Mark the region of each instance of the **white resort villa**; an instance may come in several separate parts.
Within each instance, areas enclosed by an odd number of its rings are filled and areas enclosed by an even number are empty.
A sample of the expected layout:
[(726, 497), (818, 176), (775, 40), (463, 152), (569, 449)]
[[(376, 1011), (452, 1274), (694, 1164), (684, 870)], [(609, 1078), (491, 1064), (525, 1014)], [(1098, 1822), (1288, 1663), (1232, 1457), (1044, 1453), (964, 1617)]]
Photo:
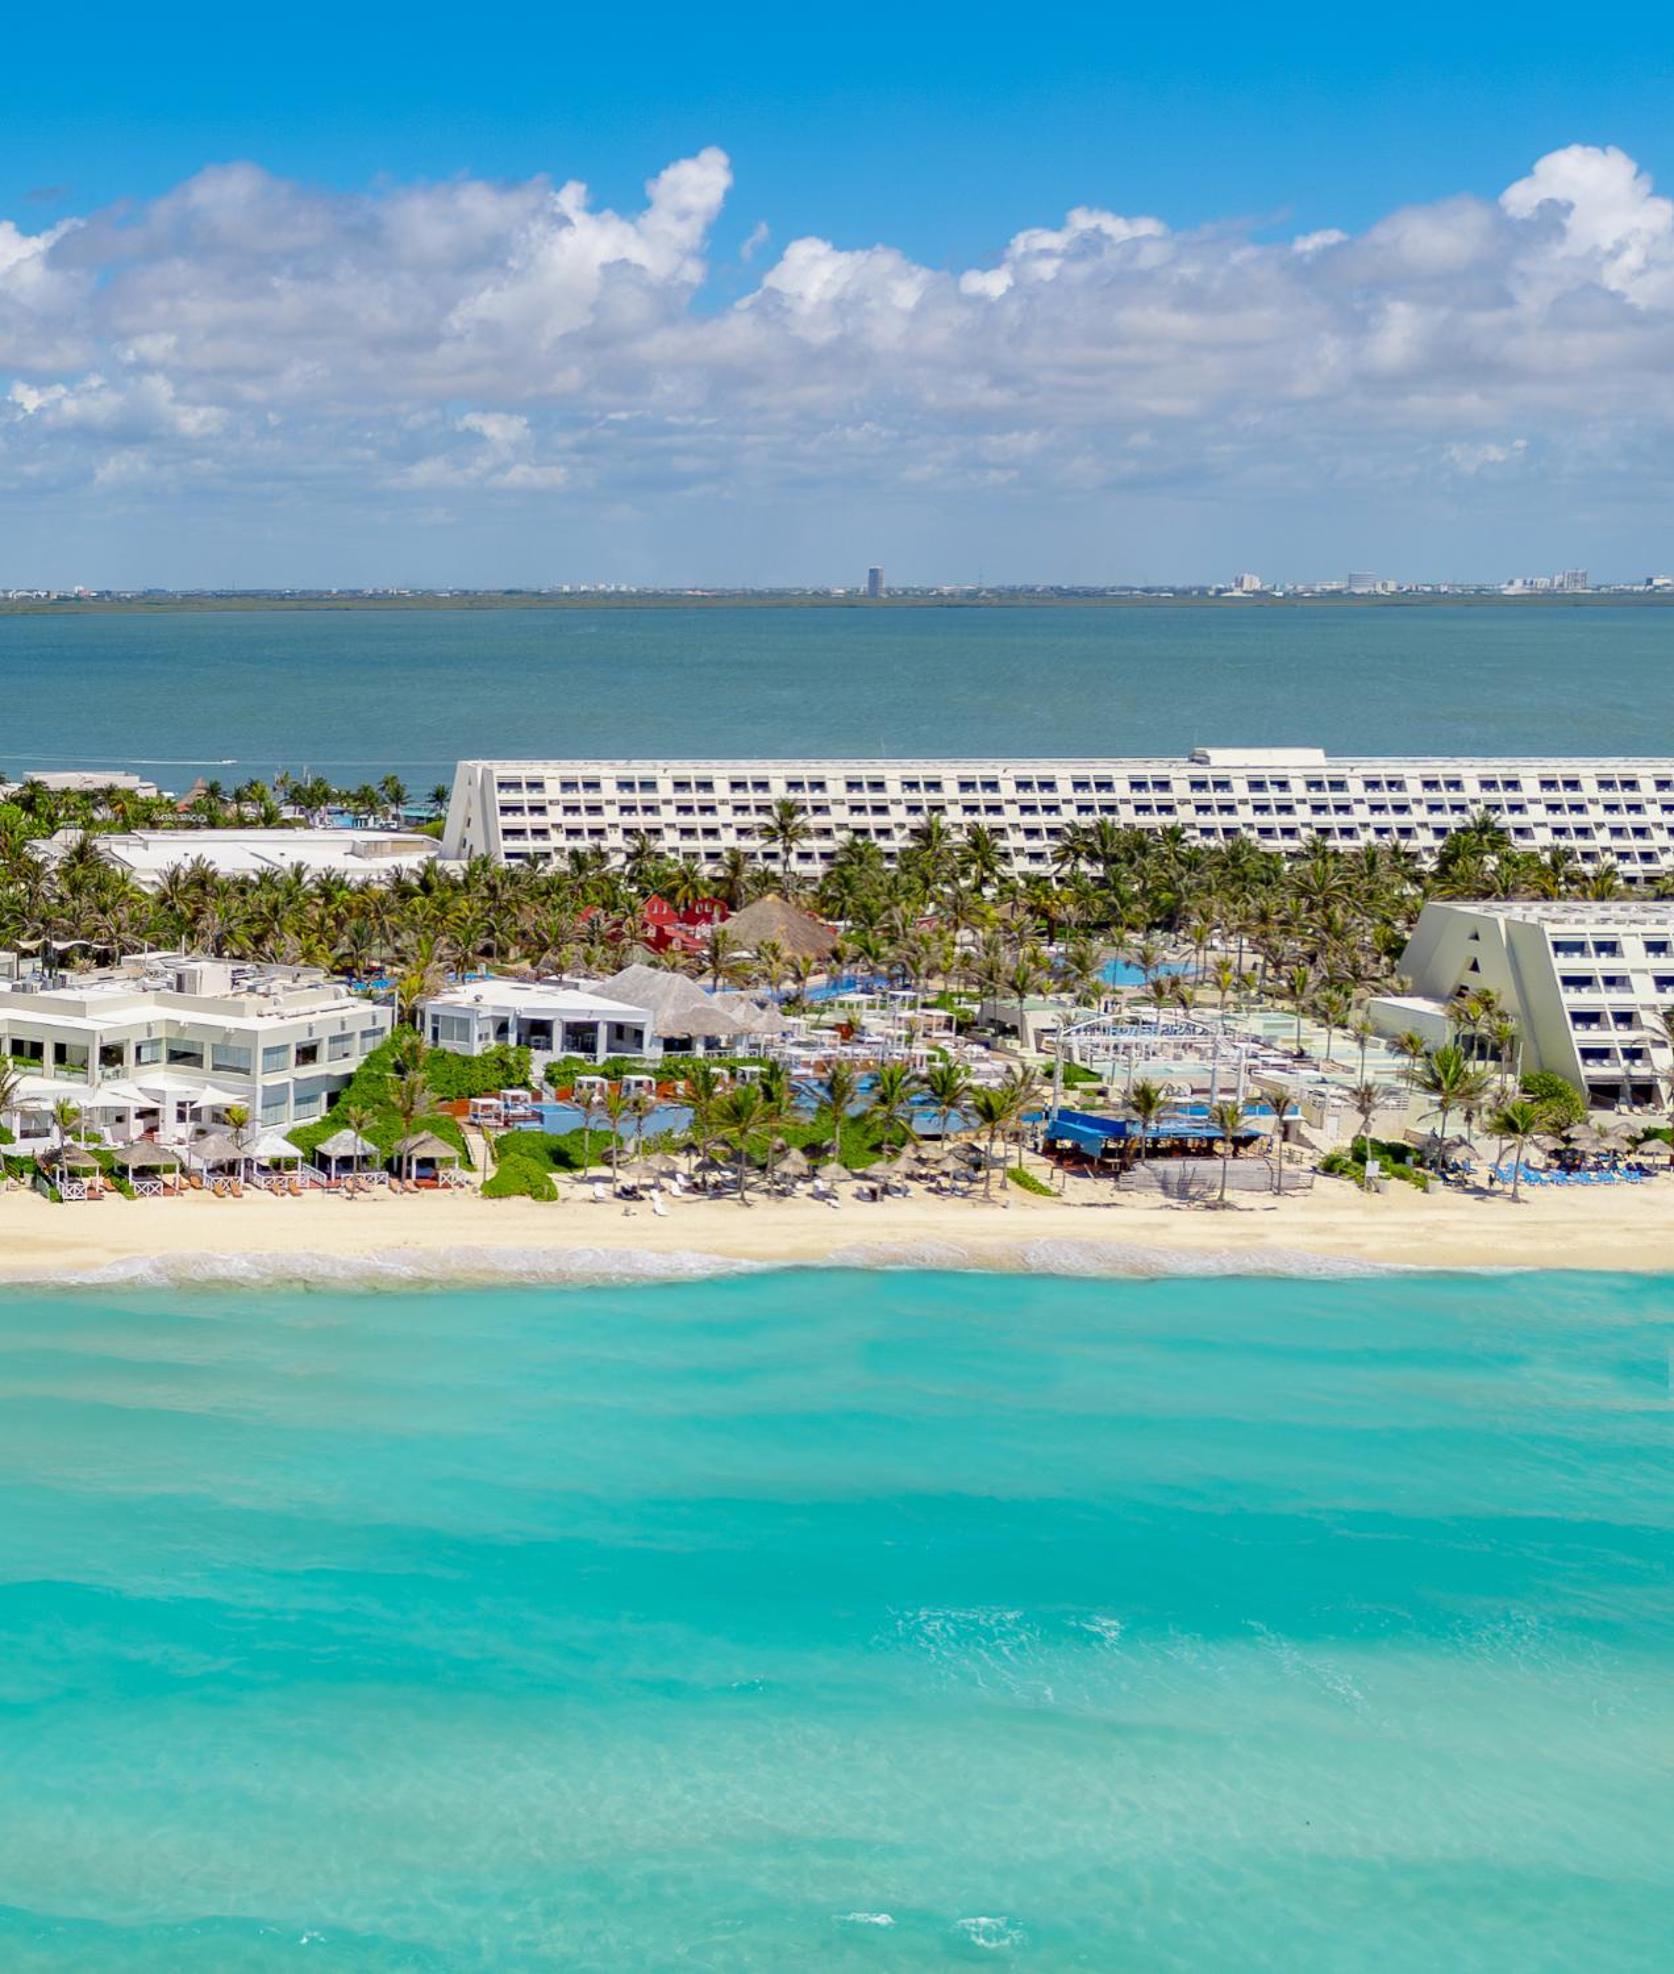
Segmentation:
[(687, 977), (661, 968), (635, 964), (604, 981), (480, 979), (453, 984), (420, 1003), (420, 1029), (428, 1043), (473, 1057), (500, 1043), (529, 1047), (537, 1069), (549, 1057), (573, 1057), (596, 1063), (618, 1056), (648, 1060), (736, 1053), (789, 1026), (775, 1009), (744, 993), (709, 994)]
[(1674, 1087), (1674, 1054), (1656, 1016), (1674, 1003), (1674, 904), (1644, 902), (1430, 902), (1425, 904), (1399, 967), (1412, 992), (1372, 999), (1368, 1016), (1383, 1035), (1416, 1032), (1430, 1047), (1453, 1038), (1448, 1012), (1460, 994), (1490, 988), (1519, 1026), (1522, 1069), (1554, 1071), (1587, 1093), (1594, 1106), (1652, 1106)]
[(663, 852), (709, 862), (738, 847), (778, 861), (770, 826), (776, 802), (797, 803), (805, 834), (787, 851), (790, 868), (817, 877), (847, 836), (871, 839), (890, 860), (931, 817), (958, 831), (980, 825), (1001, 838), (1014, 869), (1047, 870), (1067, 826), (1106, 820), (1118, 828), (1181, 829), (1191, 841), (1214, 843), (1246, 838), (1262, 848), (1293, 854), (1316, 837), (1343, 848), (1384, 842), (1426, 857), (1483, 811), (1495, 817), (1520, 850), (1567, 849), (1583, 868), (1611, 861), (1626, 878), (1653, 878), (1674, 865), (1674, 759), (1331, 758), (1316, 748), (1203, 747), (1186, 757), (1005, 760), (464, 760), (457, 765), (443, 836), (443, 856), (535, 864), (574, 849), (597, 849), (618, 860), (642, 836)]
[(222, 1121), (229, 1106), (243, 1106), (259, 1126), (280, 1126), (319, 1118), (367, 1054), (391, 1032), (393, 1011), (357, 995), (318, 969), (238, 963), (153, 953), (104, 969), (66, 976), (21, 972), (15, 954), (0, 954), (0, 1052), (24, 1071), (17, 1105), (28, 1135), (43, 1135), (55, 1101), (67, 1099), (118, 1143), (147, 1133), (182, 1140), (195, 1126)]

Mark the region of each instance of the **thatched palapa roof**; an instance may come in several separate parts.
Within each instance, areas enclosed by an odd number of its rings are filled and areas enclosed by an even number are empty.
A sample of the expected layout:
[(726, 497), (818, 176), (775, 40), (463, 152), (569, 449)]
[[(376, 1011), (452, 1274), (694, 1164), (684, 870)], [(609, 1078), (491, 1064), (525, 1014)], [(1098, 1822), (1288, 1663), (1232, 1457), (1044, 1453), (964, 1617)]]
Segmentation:
[(746, 1031), (736, 1017), (689, 979), (668, 969), (632, 964), (598, 985), (601, 996), (649, 1012), (657, 1037), (734, 1037)]
[(793, 906), (776, 894), (763, 895), (724, 922), (724, 929), (735, 950), (754, 953), (765, 943), (774, 942), (788, 955), (820, 960), (829, 958), (836, 945), (836, 937), (821, 921)]

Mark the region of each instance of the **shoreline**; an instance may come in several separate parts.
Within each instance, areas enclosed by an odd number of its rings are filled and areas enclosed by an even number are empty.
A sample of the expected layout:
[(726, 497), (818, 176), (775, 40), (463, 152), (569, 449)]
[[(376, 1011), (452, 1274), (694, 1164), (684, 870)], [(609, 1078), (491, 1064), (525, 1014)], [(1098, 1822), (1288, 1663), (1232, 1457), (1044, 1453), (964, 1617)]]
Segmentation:
[(54, 1205), (29, 1192), (0, 1195), (0, 1288), (163, 1286), (395, 1286), (674, 1280), (787, 1268), (943, 1269), (1127, 1278), (1188, 1274), (1338, 1275), (1539, 1270), (1674, 1274), (1674, 1189), (1658, 1181), (1642, 1187), (1522, 1199), (1399, 1190), (1369, 1197), (1329, 1181), (1296, 1198), (1247, 1197), (1223, 1210), (1114, 1196), (1053, 1201), (1013, 1192), (1009, 1206), (925, 1195), (831, 1208), (810, 1199), (674, 1201), (663, 1216), (571, 1195), (558, 1204), (482, 1200), (473, 1192), (402, 1197), (215, 1200), (199, 1193), (179, 1199)]

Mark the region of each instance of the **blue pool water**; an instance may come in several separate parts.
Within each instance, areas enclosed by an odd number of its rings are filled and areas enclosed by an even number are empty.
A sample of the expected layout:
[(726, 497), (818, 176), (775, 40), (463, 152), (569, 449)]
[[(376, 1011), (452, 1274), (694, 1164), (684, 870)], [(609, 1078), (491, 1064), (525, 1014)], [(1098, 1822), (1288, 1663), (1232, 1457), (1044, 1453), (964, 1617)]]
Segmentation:
[[(618, 1129), (624, 1141), (636, 1142), (641, 1139), (648, 1145), (669, 1134), (684, 1134), (691, 1125), (691, 1110), (683, 1105), (659, 1104), (641, 1121), (624, 1117)], [(564, 1135), (582, 1128), (589, 1118), (581, 1106), (569, 1103), (538, 1103), (533, 1106), (540, 1121), (540, 1128), (549, 1134)], [(607, 1135), (613, 1129), (607, 1114), (600, 1109), (591, 1114), (591, 1130)]]
[(392, 1970), (925, 1968), (1623, 1970), (1663, 1966), (1673, 1910), (1674, 1602), (1667, 1281), (1606, 1278), (1093, 1281), (833, 1272), (720, 1279), (671, 1286), (382, 1293), (17, 1293), (0, 1300), (0, 1965), (9, 1970)]

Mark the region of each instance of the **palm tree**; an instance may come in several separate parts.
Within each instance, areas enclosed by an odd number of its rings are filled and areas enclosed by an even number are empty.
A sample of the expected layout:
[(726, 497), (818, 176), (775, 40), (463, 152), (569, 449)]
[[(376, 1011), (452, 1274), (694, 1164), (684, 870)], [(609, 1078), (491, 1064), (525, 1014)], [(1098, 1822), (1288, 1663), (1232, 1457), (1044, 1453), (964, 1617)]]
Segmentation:
[(886, 1139), (892, 1138), (897, 1128), (907, 1123), (912, 1109), (912, 1101), (919, 1088), (919, 1078), (910, 1067), (899, 1063), (887, 1063), (879, 1068), (869, 1107), (870, 1115), (877, 1120)]
[(1331, 1061), (1334, 1038), (1337, 1031), (1348, 1023), (1352, 1014), (1352, 997), (1345, 988), (1334, 986), (1322, 990), (1316, 998), (1315, 1010), (1325, 1027), (1325, 1043), (1322, 1061), (1328, 1067)]
[(1020, 1125), (1024, 1114), (1040, 1097), (1040, 1078), (1031, 1067), (1009, 1069), (999, 1086), (974, 1089), (969, 1096), (970, 1109), (985, 1133), (985, 1161), (984, 1198), (991, 1197), (995, 1142), (997, 1137), (1002, 1140)]
[(239, 1103), (225, 1107), (224, 1116), (228, 1131), (238, 1148), (239, 1154), (237, 1166), (238, 1177), (241, 1185), (246, 1177), (246, 1164), (245, 1153), (251, 1126), (251, 1110), (246, 1106)]
[(775, 1182), (778, 1164), (786, 1145), (779, 1134), (793, 1114), (792, 1095), (786, 1069), (782, 1063), (772, 1062), (764, 1068), (755, 1085), (761, 1099), (761, 1128), (769, 1133), (766, 1162), (767, 1179), (770, 1189)]
[[(377, 1121), (377, 1114), (371, 1106), (352, 1098), (347, 1098), (335, 1105), (331, 1111), (332, 1120), (342, 1129), (346, 1129), (354, 1136), (369, 1144), (374, 1142), (371, 1136)], [(355, 1167), (358, 1171), (358, 1154)]]
[(1291, 1000), (1295, 1016), (1295, 1050), (1299, 1056), (1302, 1052), (1303, 1022), (1313, 984), (1312, 969), (1304, 965), (1295, 965), (1284, 976), (1284, 986), (1287, 997)]
[(602, 1104), (610, 1129), (609, 1155), (613, 1191), (619, 1187), (619, 1175), (622, 1123), (630, 1114), (630, 1100), (624, 1095), (620, 1084), (607, 1084)]
[[(419, 1120), (433, 1109), (434, 1099), (421, 1062), (403, 1071), (391, 1079), (389, 1087), (389, 1102), (396, 1115), (399, 1124), (398, 1141), (404, 1141), (415, 1135)], [(411, 1179), (413, 1169), (413, 1155), (409, 1148), (398, 1155), (398, 1166), (402, 1179)]]
[(937, 1110), (942, 1139), (945, 1143), (949, 1132), (950, 1119), (961, 1110), (972, 1092), (972, 1080), (968, 1072), (959, 1064), (944, 1059), (933, 1064), (923, 1079), (925, 1090)]
[(717, 1108), (718, 1134), (737, 1148), (737, 1176), (740, 1205), (747, 1205), (748, 1149), (751, 1141), (769, 1127), (767, 1108), (760, 1087), (754, 1084), (743, 1084), (729, 1091), (721, 1100)]
[(1520, 1183), (1524, 1156), (1529, 1139), (1541, 1128), (1541, 1115), (1538, 1105), (1525, 1099), (1519, 1099), (1501, 1106), (1488, 1120), (1488, 1125), (1498, 1138), (1511, 1142), (1514, 1156), (1512, 1194), (1514, 1201), (1520, 1197)]
[(849, 1112), (858, 1098), (858, 1078), (850, 1065), (840, 1059), (833, 1062), (825, 1079), (825, 1095), (821, 1110), (831, 1119), (834, 1158), (841, 1160), (843, 1134)]
[(983, 1195), (985, 1199), (991, 1198), (995, 1142), (1011, 1114), (1003, 1087), (979, 1087), (970, 1093), (969, 1107), (978, 1124), (985, 1131), (985, 1165)]
[(1491, 1079), (1487, 1074), (1470, 1063), (1463, 1050), (1455, 1044), (1445, 1044), (1427, 1053), (1418, 1066), (1418, 1089), (1435, 1100), (1433, 1108), (1426, 1115), (1438, 1118), (1439, 1163), (1445, 1156), (1448, 1118), (1456, 1110), (1469, 1108), (1480, 1103), (1488, 1091)]
[(804, 807), (793, 798), (785, 797), (775, 801), (768, 817), (758, 823), (757, 834), (763, 843), (777, 850), (780, 857), (781, 884), (788, 891), (792, 884), (791, 861), (793, 853), (809, 836), (811, 827)]
[(1135, 1083), (1126, 1095), (1125, 1106), (1140, 1127), (1139, 1156), (1141, 1163), (1148, 1157), (1150, 1134), (1169, 1107), (1169, 1098), (1161, 1085), (1145, 1078)]
[(72, 1099), (61, 1097), (53, 1101), (50, 1113), (56, 1141), (55, 1148), (57, 1163), (62, 1171), (69, 1141), (81, 1123), (82, 1113), (80, 1108)]
[(1238, 1099), (1222, 1099), (1209, 1106), (1208, 1118), (1222, 1138), (1220, 1184), (1218, 1205), (1225, 1206), (1228, 1178), (1231, 1159), (1235, 1156), (1238, 1136), (1245, 1129), (1248, 1117), (1246, 1105)]
[(1360, 1136), (1364, 1143), (1365, 1151), (1363, 1182), (1366, 1189), (1370, 1190), (1372, 1170), (1371, 1126), (1374, 1115), (1389, 1103), (1394, 1094), (1384, 1086), (1363, 1079), (1349, 1091), (1350, 1104), (1360, 1122)]
[(1408, 1029), (1391, 1038), (1390, 1048), (1404, 1059), (1403, 1078), (1409, 1090), (1414, 1089), (1418, 1064), (1427, 1053), (1429, 1046), (1424, 1037), (1415, 1030)]
[(16, 1109), (24, 1072), (6, 1057), (0, 1055), (0, 1121)]

